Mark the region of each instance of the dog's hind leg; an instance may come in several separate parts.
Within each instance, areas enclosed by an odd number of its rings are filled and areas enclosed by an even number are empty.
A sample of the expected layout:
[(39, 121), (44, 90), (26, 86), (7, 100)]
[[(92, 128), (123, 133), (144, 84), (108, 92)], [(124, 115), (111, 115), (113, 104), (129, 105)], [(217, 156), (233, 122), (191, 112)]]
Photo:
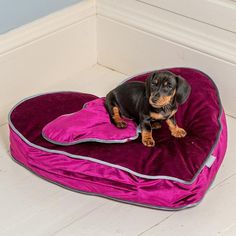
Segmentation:
[(126, 128), (127, 126), (127, 124), (124, 120), (120, 115), (120, 111), (118, 107), (119, 106), (115, 106), (111, 109), (113, 110), (113, 114), (112, 119), (113, 117), (114, 122), (118, 128)]
[(115, 124), (117, 128), (126, 128), (127, 126), (127, 124), (121, 116), (120, 114), (120, 110), (118, 106), (116, 105), (115, 105), (113, 93), (112, 95), (111, 93), (107, 95), (105, 104), (110, 116), (111, 122)]

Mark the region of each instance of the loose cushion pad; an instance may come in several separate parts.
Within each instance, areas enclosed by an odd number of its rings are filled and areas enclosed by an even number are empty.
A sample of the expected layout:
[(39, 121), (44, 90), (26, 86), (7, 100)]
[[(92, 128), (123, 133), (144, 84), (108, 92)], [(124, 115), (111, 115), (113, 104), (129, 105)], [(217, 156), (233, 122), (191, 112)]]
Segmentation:
[[(69, 146), (56, 145), (45, 140), (42, 135), (42, 130), (46, 125), (60, 116), (81, 110), (84, 104), (97, 98), (97, 96), (75, 92), (62, 92), (45, 94), (26, 99), (15, 106), (9, 115), (11, 154), (16, 161), (46, 179), (71, 189), (132, 203), (153, 207), (169, 209), (180, 209), (196, 205), (203, 197), (212, 182), (223, 159), (225, 153), (227, 141), (227, 133), (225, 117), (216, 86), (208, 76), (197, 70), (186, 68), (174, 68), (170, 71), (185, 78), (191, 86), (192, 90), (187, 102), (179, 106), (176, 116), (178, 125), (187, 131), (187, 137), (180, 139), (172, 137), (168, 128), (164, 123), (161, 129), (152, 131), (157, 145), (153, 148), (146, 147), (142, 144), (140, 135), (136, 140), (120, 144), (112, 143), (85, 142)], [(128, 82), (133, 80), (144, 81), (153, 72), (148, 72), (131, 78)]]
[(137, 125), (131, 120), (126, 119), (127, 128), (123, 129), (118, 129), (115, 125), (111, 123), (109, 115), (106, 109), (104, 104), (105, 100), (104, 98), (98, 98), (86, 103), (82, 109), (76, 112), (69, 114), (65, 114), (60, 116), (46, 125), (43, 129), (42, 134), (44, 138), (50, 142), (61, 145), (73, 145), (77, 143), (87, 142), (91, 142), (116, 143), (122, 143), (136, 139), (138, 136)]

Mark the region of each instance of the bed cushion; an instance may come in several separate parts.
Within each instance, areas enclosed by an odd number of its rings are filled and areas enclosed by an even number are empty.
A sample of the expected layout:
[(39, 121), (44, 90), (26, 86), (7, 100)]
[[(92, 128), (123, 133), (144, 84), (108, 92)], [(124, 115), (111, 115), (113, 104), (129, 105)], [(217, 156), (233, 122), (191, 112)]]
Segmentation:
[(48, 141), (60, 145), (72, 145), (84, 142), (91, 142), (114, 143), (122, 143), (130, 141), (136, 139), (138, 136), (138, 128), (135, 122), (129, 119), (124, 118), (128, 126), (124, 129), (120, 129), (111, 123), (109, 115), (105, 107), (105, 98), (98, 98), (86, 103), (81, 110), (68, 114), (64, 114), (58, 117), (54, 120), (50, 122), (43, 128), (42, 133), (43, 137)]

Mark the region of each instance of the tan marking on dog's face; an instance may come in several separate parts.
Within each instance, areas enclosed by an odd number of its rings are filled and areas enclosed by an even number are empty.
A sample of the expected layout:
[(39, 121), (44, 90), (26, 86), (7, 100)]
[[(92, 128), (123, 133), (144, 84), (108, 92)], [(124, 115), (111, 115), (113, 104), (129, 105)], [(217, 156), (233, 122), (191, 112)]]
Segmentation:
[(164, 120), (165, 119), (163, 115), (159, 113), (154, 112), (150, 112), (150, 117), (155, 120)]
[(154, 107), (155, 108), (160, 108), (165, 106), (169, 104), (172, 100), (176, 93), (176, 90), (174, 90), (172, 95), (168, 96), (161, 96), (155, 103), (152, 101), (153, 97), (152, 93), (150, 97), (149, 96), (149, 101), (150, 105)]

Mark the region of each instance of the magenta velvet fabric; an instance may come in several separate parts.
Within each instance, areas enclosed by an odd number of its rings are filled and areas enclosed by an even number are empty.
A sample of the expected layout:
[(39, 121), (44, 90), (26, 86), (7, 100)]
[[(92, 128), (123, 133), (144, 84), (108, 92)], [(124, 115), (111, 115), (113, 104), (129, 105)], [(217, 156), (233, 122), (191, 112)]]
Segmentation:
[(138, 135), (137, 131), (137, 127), (136, 123), (131, 120), (125, 119), (127, 124), (127, 128), (121, 130), (111, 123), (109, 115), (105, 107), (105, 98), (98, 98), (86, 103), (84, 107), (80, 110), (76, 112), (69, 114), (64, 114), (52, 121), (43, 128), (42, 134), (45, 139), (53, 143), (61, 145), (70, 145), (83, 142), (88, 142), (95, 141), (93, 142), (116, 143), (122, 143), (136, 139)]
[[(72, 92), (63, 92), (38, 96), (25, 101), (15, 107), (10, 115), (10, 132), (11, 154), (20, 163), (46, 179), (70, 188), (121, 200), (155, 207), (177, 209), (198, 203), (202, 198), (212, 182), (223, 159), (227, 144), (227, 132), (225, 116), (221, 106), (216, 87), (210, 79), (203, 73), (194, 69), (182, 68), (172, 68), (171, 71), (185, 78), (191, 85), (192, 91), (186, 103), (180, 106), (176, 115), (178, 125), (186, 130), (188, 134), (184, 139), (173, 138), (165, 124), (160, 130), (153, 131), (157, 145), (153, 148), (148, 148), (142, 145), (140, 138), (130, 142), (121, 144), (89, 143), (82, 143), (70, 146), (59, 146), (46, 141), (41, 134), (43, 127), (54, 119), (63, 114), (76, 112), (82, 108), (84, 103), (94, 100), (96, 96)], [(216, 160), (210, 168), (204, 165), (210, 155), (216, 156)], [(137, 76), (131, 80), (144, 81), (151, 72)]]

